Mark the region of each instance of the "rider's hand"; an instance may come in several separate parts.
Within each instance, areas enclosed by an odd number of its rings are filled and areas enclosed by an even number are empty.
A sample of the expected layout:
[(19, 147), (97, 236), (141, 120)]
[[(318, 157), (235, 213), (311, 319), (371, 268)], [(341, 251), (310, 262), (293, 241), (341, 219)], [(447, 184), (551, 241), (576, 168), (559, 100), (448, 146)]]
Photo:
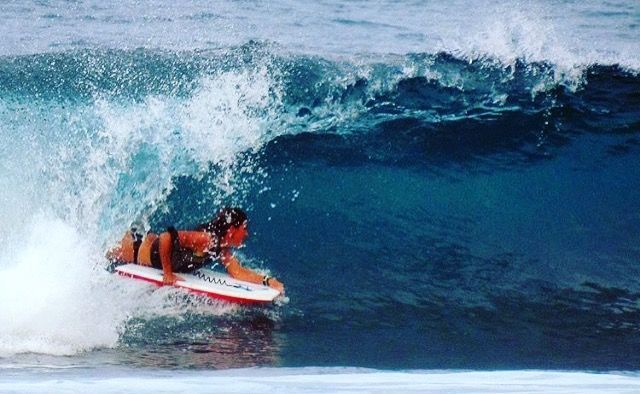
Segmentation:
[(180, 281), (184, 279), (177, 275), (176, 275), (173, 273), (163, 274), (163, 284), (166, 285), (173, 285), (178, 281)]
[(269, 281), (269, 287), (279, 291), (281, 293), (279, 294), (284, 294), (285, 291), (284, 286), (281, 282), (274, 278), (270, 278)]

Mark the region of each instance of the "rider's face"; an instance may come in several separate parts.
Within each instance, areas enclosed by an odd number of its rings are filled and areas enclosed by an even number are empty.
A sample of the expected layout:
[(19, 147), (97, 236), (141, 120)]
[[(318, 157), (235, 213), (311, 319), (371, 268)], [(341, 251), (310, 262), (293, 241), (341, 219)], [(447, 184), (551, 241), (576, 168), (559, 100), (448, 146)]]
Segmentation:
[(241, 246), (248, 235), (248, 229), (247, 222), (244, 222), (243, 224), (237, 227), (234, 226), (230, 227), (226, 235), (226, 244), (231, 247), (237, 247)]

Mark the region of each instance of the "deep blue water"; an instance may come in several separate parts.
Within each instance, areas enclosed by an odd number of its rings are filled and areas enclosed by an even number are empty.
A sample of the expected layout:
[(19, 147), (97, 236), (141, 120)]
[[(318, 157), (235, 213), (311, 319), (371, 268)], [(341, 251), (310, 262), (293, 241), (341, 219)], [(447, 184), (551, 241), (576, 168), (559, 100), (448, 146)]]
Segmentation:
[[(284, 365), (353, 365), (412, 368), (635, 368), (638, 362), (634, 350), (638, 345), (638, 258), (639, 202), (634, 192), (640, 185), (639, 150), (640, 80), (613, 68), (593, 68), (582, 90), (573, 94), (560, 86), (531, 102), (511, 92), (514, 103), (473, 111), (455, 102), (482, 101), (482, 94), (474, 90), (453, 93), (417, 77), (401, 81), (399, 89), (365, 103), (366, 113), (346, 127), (356, 129), (350, 133), (304, 133), (276, 138), (258, 153), (260, 165), (269, 175), (269, 191), (258, 194), (261, 183), (246, 193), (253, 234), (247, 249), (286, 281), (291, 303), (286, 307), (301, 312), (284, 318), (277, 331), (286, 335), (288, 345), (281, 352)], [(179, 221), (192, 205), (189, 199), (207, 187), (186, 180), (169, 198), (170, 213), (156, 216), (157, 222)], [(431, 112), (435, 101), (447, 99), (441, 110), (454, 119), (443, 121)], [(512, 84), (526, 86), (526, 75)], [(456, 60), (442, 55), (443, 61), (457, 65)]]
[[(489, 3), (470, 16), (463, 2), (417, 4), (328, 2), (306, 7), (290, 2), (205, 4), (193, 1), (180, 8), (158, 0), (126, 6), (60, 2), (8, 3), (3, 6), (7, 41), (0, 45), (0, 96), (1, 242), (6, 246), (0, 257), (0, 363), (177, 368), (348, 366), (393, 369), (551, 369), (636, 370), (640, 364), (640, 130), (640, 67), (638, 42), (640, 10), (635, 2), (526, 2), (512, 9), (505, 3)], [(127, 282), (106, 273), (103, 254), (134, 220), (156, 231), (172, 224), (186, 229), (208, 219), (222, 205), (240, 205), (249, 212), (251, 236), (239, 255), (246, 265), (271, 272), (285, 283), (289, 302), (266, 309), (237, 308)]]

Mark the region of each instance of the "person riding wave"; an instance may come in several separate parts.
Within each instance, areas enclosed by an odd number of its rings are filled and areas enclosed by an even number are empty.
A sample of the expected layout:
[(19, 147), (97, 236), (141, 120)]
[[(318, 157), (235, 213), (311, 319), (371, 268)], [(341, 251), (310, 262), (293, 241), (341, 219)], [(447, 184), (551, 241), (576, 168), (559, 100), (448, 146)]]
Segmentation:
[(236, 279), (265, 285), (284, 293), (284, 285), (275, 278), (267, 275), (262, 275), (248, 268), (242, 266), (232, 253), (230, 249), (242, 246), (248, 234), (248, 221), (246, 213), (241, 208), (223, 208), (214, 219), (207, 223), (202, 224), (192, 231), (178, 231), (173, 227), (169, 227), (166, 232), (155, 234), (150, 232), (144, 237), (133, 229), (125, 234), (119, 245), (107, 253), (107, 258), (113, 262), (132, 263), (163, 269), (163, 284), (172, 285), (182, 278), (175, 274), (191, 272), (201, 267), (212, 259), (219, 259), (231, 277)]

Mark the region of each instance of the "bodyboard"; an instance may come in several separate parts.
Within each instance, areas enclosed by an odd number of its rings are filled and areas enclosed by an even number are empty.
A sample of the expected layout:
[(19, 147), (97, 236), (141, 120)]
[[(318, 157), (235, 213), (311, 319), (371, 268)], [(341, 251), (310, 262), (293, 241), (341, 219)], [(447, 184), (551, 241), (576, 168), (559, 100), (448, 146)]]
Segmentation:
[[(199, 294), (232, 302), (245, 303), (270, 303), (279, 295), (278, 291), (269, 287), (258, 284), (237, 280), (226, 274), (202, 268), (189, 273), (175, 273), (183, 279), (176, 282), (174, 286)], [(120, 275), (153, 283), (157, 285), (162, 285), (163, 274), (162, 270), (151, 267), (135, 264), (126, 264), (115, 267), (115, 271)]]

